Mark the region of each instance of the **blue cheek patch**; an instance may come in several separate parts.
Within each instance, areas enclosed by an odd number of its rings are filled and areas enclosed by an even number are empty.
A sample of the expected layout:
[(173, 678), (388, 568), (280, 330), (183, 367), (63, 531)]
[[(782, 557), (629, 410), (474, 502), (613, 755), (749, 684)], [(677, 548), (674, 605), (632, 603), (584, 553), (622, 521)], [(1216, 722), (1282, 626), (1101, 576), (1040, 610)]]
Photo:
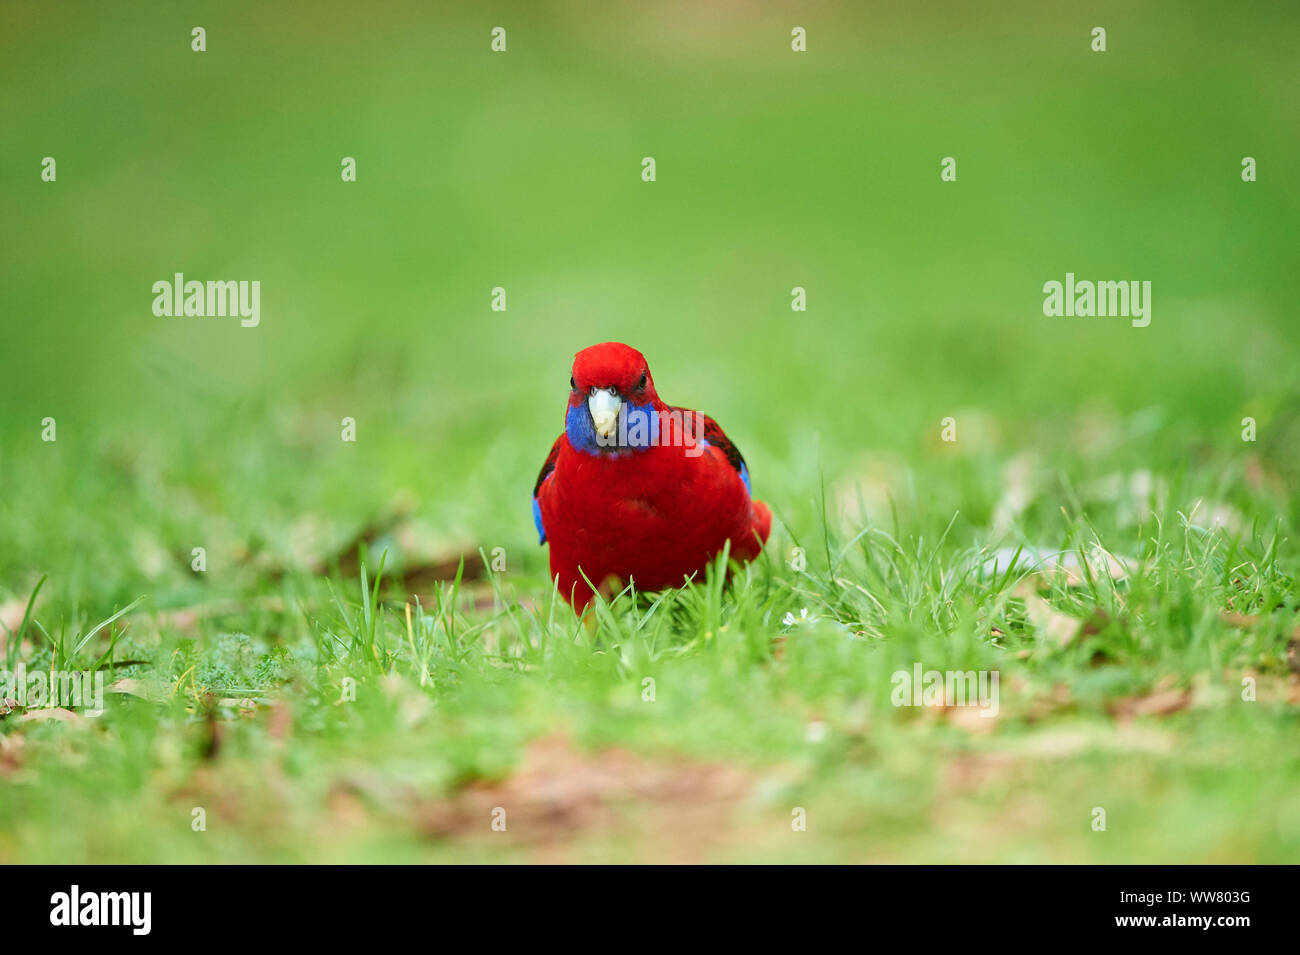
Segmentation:
[(592, 420), (586, 404), (583, 402), (575, 406), (571, 406), (566, 415), (566, 434), (571, 445), (577, 450), (593, 455), (599, 453), (600, 449)]
[(620, 428), (625, 428), (626, 434), (619, 437), (626, 439), (626, 446), (635, 449), (644, 449), (658, 443), (660, 422), (652, 404), (636, 405), (627, 404), (625, 419), (620, 421)]
[(602, 445), (599, 441), (587, 405), (583, 402), (568, 409), (565, 429), (569, 442), (575, 449), (591, 455), (617, 453), (620, 447), (642, 450), (658, 444), (660, 433), (660, 419), (652, 404), (639, 405), (625, 404), (620, 412), (619, 431), (616, 437), (616, 442)]
[(538, 499), (535, 496), (532, 500), (532, 508), (534, 521), (539, 535), (539, 544), (545, 544), (547, 540), (543, 524), (540, 506)]

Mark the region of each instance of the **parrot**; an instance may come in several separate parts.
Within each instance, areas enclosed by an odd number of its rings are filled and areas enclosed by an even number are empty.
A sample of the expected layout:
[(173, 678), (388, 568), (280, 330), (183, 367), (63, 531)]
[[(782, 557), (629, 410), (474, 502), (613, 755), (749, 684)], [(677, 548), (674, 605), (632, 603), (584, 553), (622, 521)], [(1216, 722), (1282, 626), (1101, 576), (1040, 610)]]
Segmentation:
[(713, 419), (698, 412), (667, 405), (658, 394), (644, 355), (621, 342), (604, 342), (578, 351), (572, 364), (563, 431), (555, 441), (534, 485), (532, 507), (540, 544), (549, 545), (550, 579), (579, 616), (600, 590), (606, 596), (630, 583), (643, 592), (679, 587), (699, 573), (730, 543), (729, 556), (744, 563), (758, 556), (771, 533), (771, 511), (765, 503), (752, 498), (751, 479), (744, 457)]

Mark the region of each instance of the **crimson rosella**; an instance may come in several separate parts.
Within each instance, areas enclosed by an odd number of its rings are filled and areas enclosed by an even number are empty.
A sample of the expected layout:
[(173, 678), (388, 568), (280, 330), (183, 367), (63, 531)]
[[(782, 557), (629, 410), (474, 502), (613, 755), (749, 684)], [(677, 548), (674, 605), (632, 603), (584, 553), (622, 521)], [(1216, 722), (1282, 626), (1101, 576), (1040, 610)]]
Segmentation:
[(598, 589), (613, 579), (620, 587), (630, 580), (642, 592), (672, 587), (703, 571), (729, 540), (731, 557), (745, 562), (757, 556), (770, 533), (771, 515), (767, 505), (751, 498), (750, 476), (741, 454), (713, 419), (686, 409), (670, 407), (660, 399), (642, 353), (624, 344), (611, 342), (588, 347), (575, 355), (563, 433), (557, 438), (539, 474), (533, 493), (533, 512), (541, 542), (550, 544), (550, 574), (564, 596), (580, 614)]

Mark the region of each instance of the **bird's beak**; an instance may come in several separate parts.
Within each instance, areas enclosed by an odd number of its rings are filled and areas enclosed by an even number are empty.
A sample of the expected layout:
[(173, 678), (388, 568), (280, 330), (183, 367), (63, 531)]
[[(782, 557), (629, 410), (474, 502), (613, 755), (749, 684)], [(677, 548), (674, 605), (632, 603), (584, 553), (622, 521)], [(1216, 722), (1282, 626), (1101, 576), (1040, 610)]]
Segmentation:
[(614, 388), (601, 389), (593, 388), (588, 398), (588, 405), (597, 435), (607, 440), (614, 438), (618, 428), (618, 419), (622, 401)]

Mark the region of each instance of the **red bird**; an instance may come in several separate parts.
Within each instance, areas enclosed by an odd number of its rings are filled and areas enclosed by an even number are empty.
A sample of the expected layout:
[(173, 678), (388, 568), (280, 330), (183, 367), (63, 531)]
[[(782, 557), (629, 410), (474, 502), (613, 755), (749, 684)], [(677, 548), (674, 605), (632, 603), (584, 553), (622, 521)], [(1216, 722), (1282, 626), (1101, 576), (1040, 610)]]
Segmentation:
[(539, 474), (533, 493), (533, 512), (541, 542), (550, 544), (550, 573), (564, 596), (580, 614), (593, 597), (593, 589), (613, 578), (621, 585), (630, 580), (642, 592), (680, 586), (686, 578), (701, 573), (729, 540), (731, 557), (747, 561), (758, 555), (770, 532), (771, 514), (766, 504), (752, 499), (749, 474), (742, 456), (714, 420), (697, 412), (669, 406), (659, 398), (643, 354), (624, 344), (612, 342), (591, 346), (575, 355), (563, 433), (557, 438)]

